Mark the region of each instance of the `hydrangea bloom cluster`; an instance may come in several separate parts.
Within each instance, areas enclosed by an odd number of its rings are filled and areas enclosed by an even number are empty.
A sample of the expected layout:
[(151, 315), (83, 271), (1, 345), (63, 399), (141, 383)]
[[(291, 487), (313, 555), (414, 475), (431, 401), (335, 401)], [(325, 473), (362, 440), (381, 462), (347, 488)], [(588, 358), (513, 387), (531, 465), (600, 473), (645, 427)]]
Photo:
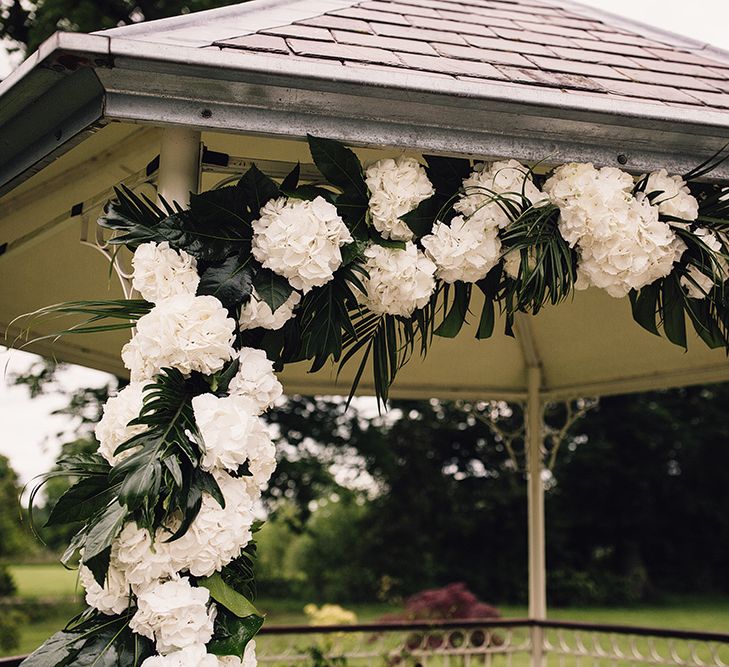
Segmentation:
[(320, 196), (311, 201), (299, 200), (283, 197), (269, 201), (262, 207), (259, 219), (253, 222), (252, 254), (265, 267), (286, 278), (293, 287), (306, 293), (315, 287), (322, 286), (331, 280), (334, 272), (342, 263), (341, 247), (353, 240), (348, 229), (337, 212), (337, 208)]
[(669, 274), (685, 249), (685, 245), (666, 222), (659, 220), (659, 209), (651, 204), (647, 196), (635, 197), (632, 193), (634, 182), (630, 175), (615, 168), (607, 167), (596, 169), (592, 164), (571, 164), (560, 166), (544, 185), (545, 191), (560, 210), (559, 230), (564, 239), (580, 253), (577, 288), (584, 288), (594, 285), (617, 297), (625, 296), (632, 289), (639, 289)]
[(686, 183), (680, 175), (669, 176), (665, 168), (648, 174), (644, 191), (647, 195), (656, 194), (651, 203), (657, 206), (660, 214), (688, 221), (693, 221), (698, 217), (699, 207), (697, 199), (692, 195)]
[(474, 215), (469, 218), (457, 216), (451, 220), (450, 225), (440, 222), (435, 223), (431, 234), (423, 237), (422, 242), (428, 257), (437, 265), (436, 276), (448, 284), (458, 281), (475, 282), (482, 279), (499, 262), (501, 245), (498, 235), (498, 228), (484, 223), (482, 216)]
[(144, 432), (146, 427), (142, 425), (129, 426), (129, 422), (139, 416), (143, 403), (143, 384), (133, 382), (119, 391), (117, 395), (110, 398), (103, 407), (103, 416), (95, 428), (95, 435), (99, 443), (98, 452), (108, 461), (110, 465), (114, 465), (129, 457), (135, 450), (131, 449), (115, 454), (116, 450), (120, 445), (139, 433)]
[(132, 265), (134, 270), (132, 285), (145, 300), (155, 303), (179, 294), (195, 294), (200, 280), (197, 270), (197, 263), (196, 259), (184, 251), (178, 251), (171, 248), (168, 242), (156, 243), (151, 242), (139, 245), (133, 254)]
[(176, 368), (186, 375), (193, 371), (209, 374), (219, 371), (228, 360), (232, 358), (235, 323), (217, 298), (207, 295), (178, 294), (158, 302), (152, 310), (138, 320), (135, 335), (122, 349), (122, 359), (126, 368), (130, 370), (132, 382), (141, 382), (149, 380), (163, 368)]
[(134, 283), (147, 300), (156, 303), (149, 313), (138, 320), (136, 334), (123, 350), (123, 359), (134, 381), (109, 400), (96, 430), (100, 454), (114, 467), (137, 449), (116, 454), (117, 448), (149, 427), (128, 424), (141, 414), (145, 384), (164, 368), (174, 368), (187, 375), (194, 371), (210, 376), (236, 358), (237, 370), (229, 381), (225, 397), (210, 393), (197, 394), (190, 400), (196, 427), (186, 433), (200, 449), (200, 467), (212, 474), (224, 498), (224, 507), (209, 493), (203, 490), (200, 511), (177, 539), (168, 539), (181, 528), (182, 517), (174, 517), (152, 534), (134, 521), (126, 522), (112, 544), (108, 570), (102, 587), (82, 561), (79, 574), (89, 605), (109, 616), (137, 607), (128, 625), (132, 631), (154, 640), (158, 655), (145, 660), (144, 665), (243, 665), (255, 667), (255, 648), (247, 652), (244, 661), (234, 656), (220, 658), (207, 654), (205, 644), (213, 637), (216, 608), (207, 589), (196, 585), (196, 579), (215, 574), (237, 557), (252, 538), (255, 508), (275, 466), (275, 447), (261, 415), (282, 395), (282, 388), (264, 351), (252, 348), (233, 349), (235, 323), (217, 297), (194, 295), (199, 280), (194, 259), (169, 248), (168, 244), (148, 244), (138, 247), (134, 264)]
[(412, 314), (416, 309), (424, 307), (428, 302), (435, 288), (435, 279), (436, 265), (411, 242), (407, 242), (405, 249), (383, 247), (378, 245), (372, 245), (365, 250), (366, 263), (365, 267), (369, 276), (363, 281), (367, 293), (359, 295), (360, 302), (375, 313), (408, 316)]
[(395, 159), (388, 158), (379, 160), (370, 165), (365, 172), (365, 181), (370, 192), (369, 209), (373, 226), (387, 239), (409, 241), (413, 239), (413, 231), (399, 218), (417, 207), (420, 203), (434, 194), (434, 189), (422, 165), (413, 158), (402, 156)]

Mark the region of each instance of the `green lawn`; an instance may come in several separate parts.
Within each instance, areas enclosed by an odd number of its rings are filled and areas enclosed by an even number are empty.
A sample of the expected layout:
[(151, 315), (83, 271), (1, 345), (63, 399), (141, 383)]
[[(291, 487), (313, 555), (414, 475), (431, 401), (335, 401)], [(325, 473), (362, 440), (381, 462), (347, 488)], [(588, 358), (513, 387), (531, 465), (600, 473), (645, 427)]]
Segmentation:
[[(23, 625), (20, 648), (11, 653), (28, 653), (63, 626), (76, 609), (80, 609), (82, 601), (77, 589), (75, 572), (66, 570), (58, 565), (14, 565), (9, 568), (18, 588), (19, 597), (35, 602), (34, 616), (42, 616)], [(660, 605), (635, 607), (627, 609), (611, 608), (576, 608), (551, 610), (548, 617), (559, 620), (574, 620), (588, 622), (621, 624), (674, 629), (723, 632), (729, 633), (729, 598), (712, 600), (677, 598)], [(267, 616), (267, 624), (288, 624), (307, 623), (303, 611), (304, 601), (259, 599), (256, 604)], [(374, 621), (393, 609), (384, 604), (351, 605), (361, 622)], [(504, 617), (525, 617), (526, 609), (522, 607), (500, 606)], [(46, 614), (38, 613), (46, 602), (50, 611)]]
[(30, 599), (56, 598), (69, 598), (80, 597), (77, 591), (77, 572), (73, 570), (67, 570), (59, 564), (34, 564), (32, 565), (10, 565), (8, 569), (18, 589), (17, 593), (19, 597)]

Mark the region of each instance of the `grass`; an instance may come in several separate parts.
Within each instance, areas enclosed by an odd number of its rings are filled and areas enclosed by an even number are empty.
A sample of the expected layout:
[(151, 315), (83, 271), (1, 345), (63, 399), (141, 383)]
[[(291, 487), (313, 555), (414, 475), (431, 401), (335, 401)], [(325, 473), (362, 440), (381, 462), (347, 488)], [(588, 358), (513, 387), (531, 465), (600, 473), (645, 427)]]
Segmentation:
[[(18, 596), (30, 603), (29, 621), (21, 628), (21, 645), (12, 654), (28, 654), (55, 632), (61, 629), (69, 618), (81, 608), (82, 601), (77, 589), (75, 572), (65, 570), (59, 565), (13, 565), (9, 567), (18, 589)], [(575, 620), (589, 622), (729, 633), (729, 599), (675, 598), (666, 600), (663, 604), (628, 608), (594, 608), (586, 607), (550, 610), (549, 617), (556, 620)], [(257, 600), (257, 607), (267, 615), (267, 624), (299, 624), (307, 621), (303, 611), (304, 601), (265, 599)], [(383, 604), (351, 605), (350, 608), (357, 613), (359, 622), (371, 622), (392, 611), (391, 607)], [(501, 606), (503, 617), (526, 617), (526, 608), (517, 606)], [(261, 637), (263, 649), (267, 640)]]
[(17, 587), (17, 596), (27, 599), (62, 598), (66, 599), (80, 597), (77, 592), (77, 572), (73, 570), (67, 570), (58, 564), (34, 564), (30, 565), (10, 565), (8, 569)]

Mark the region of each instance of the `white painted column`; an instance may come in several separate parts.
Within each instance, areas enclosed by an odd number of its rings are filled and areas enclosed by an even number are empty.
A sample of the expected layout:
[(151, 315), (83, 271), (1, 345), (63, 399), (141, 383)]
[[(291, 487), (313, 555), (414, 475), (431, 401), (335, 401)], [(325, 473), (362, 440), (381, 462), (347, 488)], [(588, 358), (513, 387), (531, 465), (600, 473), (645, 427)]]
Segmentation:
[[(529, 561), (529, 618), (536, 620), (546, 620), (546, 569), (544, 487), (542, 478), (543, 462), (542, 448), (543, 444), (543, 412), (544, 408), (540, 394), (541, 372), (538, 366), (528, 367), (528, 394), (525, 417), (526, 425), (528, 503)], [(544, 666), (543, 643), (543, 629), (534, 627), (531, 634), (532, 644), (532, 667), (540, 667)]]
[(199, 131), (182, 127), (164, 128), (162, 135), (160, 150), (160, 161), (158, 175), (158, 196), (163, 198), (169, 203), (176, 202), (183, 206), (188, 206), (190, 192), (196, 193), (199, 188), (200, 175), (201, 135)]

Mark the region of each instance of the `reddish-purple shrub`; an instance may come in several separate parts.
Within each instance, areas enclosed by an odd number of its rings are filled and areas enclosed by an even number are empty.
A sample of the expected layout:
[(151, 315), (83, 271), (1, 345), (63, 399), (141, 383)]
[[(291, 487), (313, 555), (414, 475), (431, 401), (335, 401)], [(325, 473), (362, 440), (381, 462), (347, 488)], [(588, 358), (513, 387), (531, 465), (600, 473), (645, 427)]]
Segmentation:
[(406, 600), (404, 613), (389, 615), (382, 620), (425, 620), (448, 619), (489, 619), (500, 618), (500, 613), (498, 609), (481, 601), (471, 592), (467, 588), (463, 582), (449, 584), (445, 587), (425, 590), (415, 594)]

